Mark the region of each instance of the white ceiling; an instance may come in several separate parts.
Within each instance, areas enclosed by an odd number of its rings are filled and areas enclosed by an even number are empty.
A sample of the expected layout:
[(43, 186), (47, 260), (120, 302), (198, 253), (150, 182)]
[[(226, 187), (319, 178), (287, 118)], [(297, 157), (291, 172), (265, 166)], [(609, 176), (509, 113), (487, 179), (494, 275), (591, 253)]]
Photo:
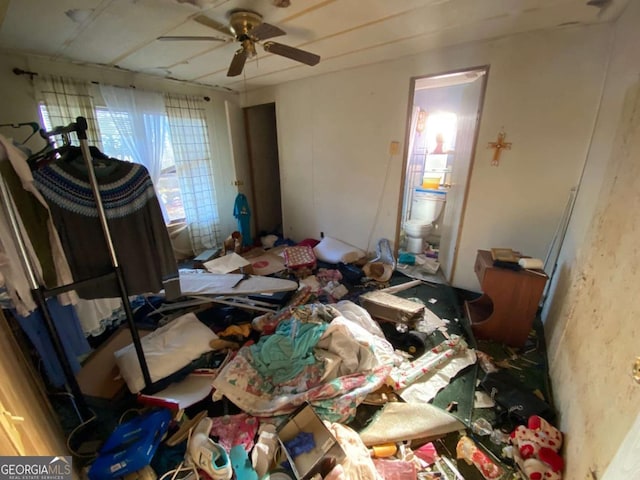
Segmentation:
[[(534, 30), (610, 21), (618, 16), (629, 0), (477, 0), (291, 0), (291, 6), (284, 8), (275, 6), (282, 0), (11, 0), (2, 19), (2, 8), (7, 0), (0, 0), (0, 49), (44, 56), (51, 59), (103, 65), (240, 91), (284, 82), (356, 66), (379, 62), (436, 48)], [(263, 14), (263, 20), (282, 28), (287, 34), (273, 40), (321, 55), (321, 63), (312, 67), (266, 52), (258, 45), (258, 57), (248, 60), (242, 76), (226, 77), (228, 66), (235, 51), (240, 46), (237, 42), (193, 41), (169, 42), (156, 40), (159, 35), (221, 35), (194, 21), (193, 17), (203, 14), (221, 23), (227, 23), (227, 12), (237, 8), (247, 8)], [(586, 3), (606, 5), (603, 9)]]

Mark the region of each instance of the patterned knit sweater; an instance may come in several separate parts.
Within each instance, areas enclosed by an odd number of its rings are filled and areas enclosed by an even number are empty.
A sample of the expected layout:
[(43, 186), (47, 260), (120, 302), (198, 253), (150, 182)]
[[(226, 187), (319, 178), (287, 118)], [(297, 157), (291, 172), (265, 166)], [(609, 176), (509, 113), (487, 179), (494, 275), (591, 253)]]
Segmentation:
[[(117, 258), (122, 270), (129, 295), (156, 292), (163, 288), (163, 280), (177, 277), (177, 267), (169, 237), (151, 179), (145, 166), (115, 159), (95, 160), (95, 169), (104, 209)], [(85, 166), (80, 162), (60, 159), (33, 172), (35, 184), (48, 202), (75, 280), (92, 278), (111, 271), (111, 262)], [(117, 297), (120, 292), (115, 280), (103, 280), (77, 290), (80, 297), (87, 299)]]

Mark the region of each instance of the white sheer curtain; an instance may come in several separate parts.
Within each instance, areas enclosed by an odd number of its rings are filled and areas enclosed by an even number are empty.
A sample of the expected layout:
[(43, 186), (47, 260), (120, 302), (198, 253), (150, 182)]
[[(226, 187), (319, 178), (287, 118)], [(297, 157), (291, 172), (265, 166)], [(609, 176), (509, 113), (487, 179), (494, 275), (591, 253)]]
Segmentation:
[[(156, 188), (162, 172), (162, 161), (165, 149), (165, 142), (168, 131), (168, 126), (163, 95), (159, 93), (145, 91), (129, 88), (124, 88), (100, 84), (100, 92), (113, 122), (125, 146), (130, 152), (134, 162), (145, 165)], [(161, 206), (165, 222), (170, 222), (165, 206), (161, 200)]]
[(220, 244), (220, 221), (213, 174), (212, 158), (209, 147), (209, 139), (204, 100), (198, 97), (173, 94), (165, 94), (166, 111), (169, 121), (170, 136), (173, 149), (186, 220), (193, 249), (196, 254)]

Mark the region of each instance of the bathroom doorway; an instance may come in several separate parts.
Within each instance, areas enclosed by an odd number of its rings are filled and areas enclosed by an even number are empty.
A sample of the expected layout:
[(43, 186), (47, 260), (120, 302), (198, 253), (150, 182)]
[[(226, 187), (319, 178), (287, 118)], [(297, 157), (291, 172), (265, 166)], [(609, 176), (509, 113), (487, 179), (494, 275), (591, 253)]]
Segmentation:
[(460, 237), (468, 187), (489, 66), (484, 66), (430, 76), (412, 78), (410, 92), (401, 195), (396, 240), (399, 252), (408, 252), (418, 256), (417, 260), (426, 257), (430, 265), (439, 265), (440, 274), (448, 283), (453, 278), (457, 254), (457, 244)]

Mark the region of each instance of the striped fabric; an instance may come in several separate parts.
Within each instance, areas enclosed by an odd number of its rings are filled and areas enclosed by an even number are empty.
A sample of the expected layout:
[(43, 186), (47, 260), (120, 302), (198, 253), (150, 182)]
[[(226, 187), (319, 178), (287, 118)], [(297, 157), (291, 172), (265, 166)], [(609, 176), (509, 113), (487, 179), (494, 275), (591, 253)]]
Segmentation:
[[(118, 162), (117, 168), (130, 170), (114, 181), (106, 183), (100, 183), (99, 187), (104, 208), (107, 218), (122, 218), (144, 207), (151, 198), (155, 197), (155, 193), (151, 179), (145, 167), (141, 165), (112, 159), (108, 162)], [(75, 177), (54, 163), (34, 171), (34, 178), (38, 188), (47, 199), (62, 208), (84, 216), (93, 217), (98, 217), (97, 208), (89, 182)]]

